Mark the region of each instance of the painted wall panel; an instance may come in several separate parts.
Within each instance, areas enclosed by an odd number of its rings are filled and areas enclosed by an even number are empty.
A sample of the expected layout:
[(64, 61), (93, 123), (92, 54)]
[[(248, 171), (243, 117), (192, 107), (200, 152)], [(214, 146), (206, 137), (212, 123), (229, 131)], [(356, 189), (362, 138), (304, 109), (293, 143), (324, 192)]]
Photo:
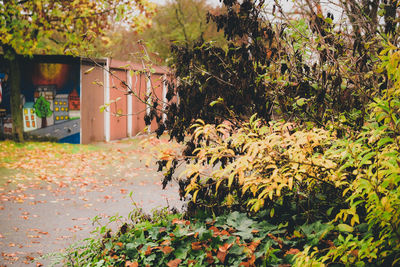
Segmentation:
[[(80, 143), (80, 68), (79, 59), (66, 56), (36, 56), (31, 59), (24, 59), (21, 63), (21, 96), (23, 108), (23, 113), (24, 131), (34, 135), (54, 138), (61, 142), (76, 143)], [(3, 103), (7, 112), (6, 116), (11, 117), (8, 99)], [(74, 97), (74, 102), (79, 104), (70, 110), (69, 104), (72, 97)]]

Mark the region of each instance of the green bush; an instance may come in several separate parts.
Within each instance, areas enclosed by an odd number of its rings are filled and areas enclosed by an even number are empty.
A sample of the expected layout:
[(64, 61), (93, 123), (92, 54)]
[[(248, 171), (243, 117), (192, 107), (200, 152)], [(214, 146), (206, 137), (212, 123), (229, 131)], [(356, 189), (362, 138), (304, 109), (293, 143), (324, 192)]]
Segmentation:
[(71, 253), (65, 255), (66, 265), (71, 266), (205, 266), (275, 266), (281, 264), (292, 264), (294, 260), (294, 255), (303, 249), (305, 243), (326, 246), (324, 238), (332, 226), (318, 222), (297, 227), (294, 231), (288, 231), (288, 224), (272, 224), (268, 222), (269, 214), (262, 212), (256, 216), (250, 217), (243, 213), (233, 212), (215, 218), (204, 216), (186, 220), (179, 216), (170, 214), (158, 220), (148, 218), (131, 227), (123, 226), (118, 233), (111, 235), (106, 230), (106, 235), (100, 239), (88, 239), (86, 245), (80, 247), (79, 252), (75, 247)]
[(340, 165), (337, 174), (346, 185), (343, 195), (347, 197), (348, 209), (344, 209), (339, 212), (333, 224), (345, 228), (347, 233), (339, 235), (329, 251), (322, 251), (317, 248), (308, 248), (298, 257), (297, 265), (338, 262), (350, 266), (394, 266), (399, 264), (400, 254), (400, 154), (400, 49), (390, 44), (381, 53), (382, 64), (379, 71), (387, 74), (390, 86), (382, 91), (382, 97), (376, 97), (370, 107), (370, 120), (353, 140), (338, 140), (335, 146), (328, 152), (331, 158), (335, 158)]

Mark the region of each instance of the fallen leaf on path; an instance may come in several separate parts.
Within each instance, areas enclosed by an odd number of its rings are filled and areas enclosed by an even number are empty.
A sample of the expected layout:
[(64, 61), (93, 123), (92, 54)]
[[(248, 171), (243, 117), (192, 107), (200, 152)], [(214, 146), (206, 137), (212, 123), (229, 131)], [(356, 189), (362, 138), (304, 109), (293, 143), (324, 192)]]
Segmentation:
[(26, 256), (26, 259), (32, 261), (34, 260), (34, 257), (30, 256)]
[(128, 192), (128, 190), (126, 189), (120, 189), (121, 194), (127, 194)]
[(83, 217), (79, 218), (72, 218), (72, 220), (82, 221), (83, 220), (90, 220), (90, 218), (86, 217)]
[(41, 231), (37, 232), (40, 234), (46, 235), (50, 234), (47, 232)]
[(55, 238), (58, 240), (62, 240), (70, 238), (70, 236), (62, 236)]

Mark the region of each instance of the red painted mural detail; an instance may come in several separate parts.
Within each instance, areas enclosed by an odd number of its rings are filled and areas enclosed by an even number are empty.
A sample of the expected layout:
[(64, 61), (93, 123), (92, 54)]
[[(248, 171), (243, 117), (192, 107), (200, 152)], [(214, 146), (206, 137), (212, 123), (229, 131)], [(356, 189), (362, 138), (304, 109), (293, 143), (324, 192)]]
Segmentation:
[(72, 110), (80, 110), (80, 98), (78, 94), (76, 89), (74, 88), (71, 93), (70, 93), (68, 97), (69, 101), (69, 109)]
[(66, 64), (48, 63), (39, 63), (33, 70), (32, 76), (32, 80), (33, 84), (40, 85), (55, 85), (61, 89), (67, 80), (70, 69), (70, 65)]

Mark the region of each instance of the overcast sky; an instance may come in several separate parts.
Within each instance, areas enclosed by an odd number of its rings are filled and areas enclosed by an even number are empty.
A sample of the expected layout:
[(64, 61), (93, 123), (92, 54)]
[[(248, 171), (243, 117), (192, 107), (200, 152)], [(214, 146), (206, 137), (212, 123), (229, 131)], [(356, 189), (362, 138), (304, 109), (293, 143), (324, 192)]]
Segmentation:
[[(339, 20), (340, 13), (337, 7), (337, 6), (330, 4), (333, 2), (338, 2), (338, 0), (323, 0), (321, 1), (320, 1), (324, 15), (326, 16), (328, 11), (334, 15), (336, 22), (338, 18)], [(294, 5), (293, 0), (281, 0), (279, 1), (284, 11), (289, 12), (293, 9)], [(220, 1), (218, 0), (207, 0), (207, 1), (210, 5), (215, 6), (221, 5)], [(270, 8), (272, 9), (273, 4), (274, 6), (274, 2), (273, 0), (265, 1), (265, 6)], [(169, 0), (149, 0), (152, 2), (159, 4), (163, 4), (167, 2)]]

